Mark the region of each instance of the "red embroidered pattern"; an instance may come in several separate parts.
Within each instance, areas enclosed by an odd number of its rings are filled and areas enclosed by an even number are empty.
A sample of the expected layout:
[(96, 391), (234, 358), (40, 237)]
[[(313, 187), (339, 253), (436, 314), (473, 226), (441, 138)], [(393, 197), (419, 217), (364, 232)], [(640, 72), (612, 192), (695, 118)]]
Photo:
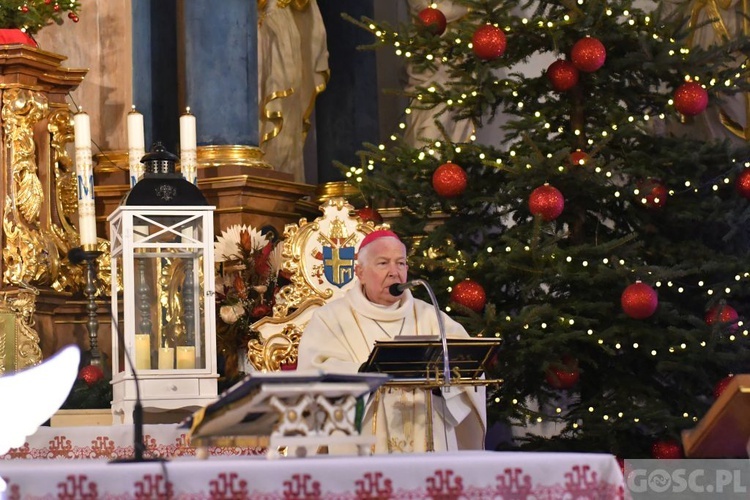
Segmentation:
[(234, 473), (227, 474), (223, 473), (218, 475), (217, 479), (209, 481), (209, 494), (211, 499), (222, 500), (239, 500), (249, 498), (247, 487), (247, 481), (238, 479), (238, 473)]
[(135, 482), (135, 496), (136, 500), (168, 500), (174, 496), (172, 482), (167, 481), (163, 475), (159, 474), (153, 475), (147, 474), (143, 476), (143, 480)]
[(320, 482), (312, 480), (312, 476), (308, 474), (293, 474), (291, 480), (283, 481), (283, 496), (285, 499), (304, 500), (316, 500), (321, 498), (321, 491)]
[(57, 498), (60, 500), (95, 500), (98, 496), (98, 490), (96, 482), (89, 481), (85, 474), (68, 475), (65, 482), (58, 483), (58, 493)]
[(446, 500), (457, 499), (463, 493), (463, 481), (461, 476), (454, 477), (454, 471), (449, 469), (443, 470), (436, 470), (433, 476), (426, 478), (427, 494), (432, 498)]
[(387, 477), (384, 481), (382, 472), (369, 472), (364, 474), (363, 478), (355, 481), (355, 493), (357, 500), (380, 500), (389, 498), (393, 495), (392, 480)]
[[(91, 442), (90, 446), (75, 446), (65, 435), (59, 435), (52, 438), (46, 448), (31, 448), (28, 442), (20, 447), (12, 449), (5, 454), (0, 456), (0, 460), (25, 459), (90, 459), (103, 458), (110, 459), (131, 457), (134, 453), (133, 446), (117, 446), (115, 442), (107, 436), (96, 436)], [(191, 447), (187, 438), (187, 434), (183, 433), (170, 444), (162, 444), (150, 435), (145, 435), (144, 440), (146, 447), (147, 456), (167, 458), (182, 456), (195, 456), (195, 448)], [(251, 448), (243, 447), (209, 447), (209, 454), (213, 456), (235, 456), (264, 455), (267, 449), (260, 447)]]

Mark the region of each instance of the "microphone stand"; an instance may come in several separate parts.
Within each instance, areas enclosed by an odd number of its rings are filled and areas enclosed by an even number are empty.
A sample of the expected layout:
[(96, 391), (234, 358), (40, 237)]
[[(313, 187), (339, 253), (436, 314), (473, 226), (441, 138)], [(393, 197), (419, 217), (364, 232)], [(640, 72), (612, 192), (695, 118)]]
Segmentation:
[[(123, 351), (125, 359), (131, 370), (135, 382), (136, 400), (133, 408), (134, 450), (134, 457), (113, 459), (109, 463), (113, 464), (124, 463), (166, 462), (167, 460), (161, 457), (154, 457), (148, 458), (143, 456), (146, 449), (143, 432), (143, 407), (141, 401), (139, 386), (139, 380), (133, 363), (126, 347)], [(116, 329), (116, 319), (113, 325)]]
[(447, 339), (443, 320), (441, 312), (438, 307), (437, 300), (433, 291), (429, 284), (425, 281), (421, 279), (415, 279), (410, 283), (420, 284), (426, 289), (429, 295), (437, 317), (439, 331), (442, 344), (443, 356), (443, 389), (444, 392), (450, 392), (451, 374), (449, 364), (449, 355), (447, 343)]

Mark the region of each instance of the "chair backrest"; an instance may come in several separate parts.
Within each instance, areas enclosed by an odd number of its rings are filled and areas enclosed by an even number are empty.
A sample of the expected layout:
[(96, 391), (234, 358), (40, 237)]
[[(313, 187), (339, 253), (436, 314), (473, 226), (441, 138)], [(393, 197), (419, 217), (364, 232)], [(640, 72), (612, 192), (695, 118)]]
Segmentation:
[(304, 217), (296, 224), (286, 224), (283, 242), (281, 272), (289, 277), (290, 282), (276, 293), (272, 316), (263, 318), (252, 325), (253, 330), (259, 333), (258, 339), (251, 340), (248, 345), (248, 358), (253, 368), (263, 371), (274, 371), (296, 367), (298, 343), (303, 331), (314, 310), (329, 301), (341, 297), (354, 283), (354, 266), (359, 245), (365, 236), (377, 228), (371, 221), (365, 222), (355, 215), (353, 207), (342, 198), (334, 198), (321, 205), (322, 216), (309, 223)]

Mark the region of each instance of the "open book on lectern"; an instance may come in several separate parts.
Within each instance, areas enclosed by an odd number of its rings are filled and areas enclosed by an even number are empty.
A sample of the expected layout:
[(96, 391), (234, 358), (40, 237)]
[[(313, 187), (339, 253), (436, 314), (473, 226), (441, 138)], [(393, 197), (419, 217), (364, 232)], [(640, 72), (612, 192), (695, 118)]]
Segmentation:
[[(400, 336), (393, 340), (376, 342), (367, 361), (359, 371), (367, 373), (384, 373), (390, 375), (395, 380), (440, 380), (443, 368), (443, 344), (438, 336)], [(447, 338), (449, 358), (449, 366), (453, 383), (481, 379), (488, 363), (496, 354), (502, 342), (498, 339), (476, 338)]]
[[(391, 378), (384, 374), (346, 373), (329, 373), (318, 370), (274, 372), (267, 373), (253, 372), (221, 394), (218, 400), (199, 410), (182, 422), (181, 427), (190, 428), (190, 441), (199, 442), (204, 438), (223, 436), (271, 436), (278, 427), (279, 412), (274, 410), (273, 398), (295, 400), (302, 395), (319, 394), (335, 397), (350, 395), (357, 397), (371, 393)], [(267, 446), (268, 442), (258, 441), (254, 446)]]

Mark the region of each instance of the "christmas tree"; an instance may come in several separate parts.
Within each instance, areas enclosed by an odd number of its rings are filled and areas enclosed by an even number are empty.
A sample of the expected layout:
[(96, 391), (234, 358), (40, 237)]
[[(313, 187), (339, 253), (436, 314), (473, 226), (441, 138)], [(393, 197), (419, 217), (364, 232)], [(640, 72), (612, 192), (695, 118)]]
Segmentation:
[[(386, 221), (409, 242), (410, 274), (432, 282), (442, 307), (465, 325), (471, 335), (501, 337), (504, 345), (488, 376), (505, 379), (502, 385), (488, 390), (488, 420), (515, 426), (514, 446), (531, 450), (603, 451), (626, 458), (679, 456), (680, 431), (695, 426), (714, 400), (714, 391), (725, 377), (748, 366), (748, 331), (742, 317), (749, 310), (750, 276), (747, 265), (750, 169), (743, 140), (712, 139), (695, 127), (703, 120), (717, 118), (728, 100), (749, 91), (745, 54), (750, 46), (744, 36), (724, 37), (702, 48), (693, 37), (697, 31), (715, 26), (711, 13), (685, 10), (693, 4), (647, 3), (648, 9), (626, 0), (539, 1), (518, 6), (518, 2), (456, 0), (418, 10), (412, 21), (395, 27), (369, 18), (355, 21), (375, 35), (373, 46), (402, 55), (412, 78), (406, 93), (411, 100), (399, 133), (382, 145), (365, 145), (361, 165), (347, 167), (347, 176), (376, 207), (399, 207), (398, 215)], [(520, 71), (521, 64), (546, 57), (550, 61), (543, 71)], [(470, 128), (495, 136), (494, 146), (475, 140)]]
[(33, 35), (46, 26), (53, 23), (60, 25), (64, 20), (62, 16), (66, 11), (69, 19), (75, 22), (79, 21), (80, 2), (76, 0), (4, 0), (0, 5), (0, 28), (6, 29), (11, 28), (20, 29), (26, 33)]

